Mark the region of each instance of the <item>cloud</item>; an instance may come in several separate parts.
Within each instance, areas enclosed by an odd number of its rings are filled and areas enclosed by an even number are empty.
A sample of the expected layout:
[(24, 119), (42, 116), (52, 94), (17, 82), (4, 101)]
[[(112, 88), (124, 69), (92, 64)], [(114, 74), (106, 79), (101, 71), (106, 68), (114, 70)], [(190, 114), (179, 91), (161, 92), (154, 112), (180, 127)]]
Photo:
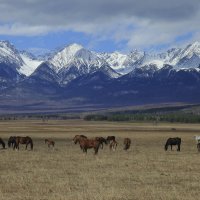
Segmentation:
[(188, 40), (200, 39), (199, 29), (200, 11), (200, 0), (170, 0), (166, 1), (162, 0), (123, 0), (103, 0), (99, 1), (89, 0), (59, 0), (55, 1), (43, 0), (15, 0), (15, 5), (12, 0), (1, 0), (0, 9), (0, 34), (17, 35), (24, 35), (29, 36), (45, 34), (58, 31), (77, 31), (92, 35), (94, 39), (99, 40), (111, 39), (117, 43), (122, 41), (126, 41), (129, 48), (137, 47), (141, 48), (165, 44), (170, 44), (176, 42), (176, 38), (189, 32), (193, 32), (195, 36), (191, 38), (188, 38)]

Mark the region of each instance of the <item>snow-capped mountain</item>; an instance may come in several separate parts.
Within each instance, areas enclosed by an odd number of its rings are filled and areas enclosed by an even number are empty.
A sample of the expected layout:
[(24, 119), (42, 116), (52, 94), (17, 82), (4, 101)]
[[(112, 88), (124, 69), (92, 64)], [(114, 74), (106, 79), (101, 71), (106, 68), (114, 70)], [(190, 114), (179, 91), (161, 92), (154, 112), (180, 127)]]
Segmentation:
[(138, 67), (137, 63), (144, 57), (144, 52), (140, 52), (140, 51), (135, 50), (128, 54), (123, 54), (119, 52), (107, 53), (101, 53), (97, 54), (100, 58), (106, 61), (110, 66), (113, 69), (120, 74), (126, 74), (133, 70), (137, 65)]
[(18, 51), (10, 42), (6, 41), (0, 41), (0, 63), (4, 63), (9, 65), (16, 69), (20, 74), (28, 76), (32, 73), (33, 73), (36, 68), (40, 65), (42, 61), (38, 60), (32, 55), (28, 53), (25, 51)]
[(82, 75), (92, 73), (98, 70), (99, 69), (105, 69), (104, 65), (105, 66), (107, 66), (106, 70), (112, 78), (116, 78), (120, 75), (111, 68), (108, 70), (109, 66), (103, 58), (99, 57), (97, 53), (90, 51), (86, 49), (82, 46), (78, 44), (74, 43), (74, 44), (69, 45), (59, 51), (49, 58), (48, 62), (51, 63), (53, 70), (57, 73), (59, 77), (59, 81), (61, 85), (65, 85), (67, 84), (74, 79)]
[(22, 64), (23, 66), (23, 61), (20, 55), (18, 50), (13, 46), (15, 45), (13, 45), (7, 41), (0, 41), (0, 63), (12, 64), (13, 65), (17, 67), (21, 66)]
[(68, 46), (64, 48), (60, 51), (55, 54), (54, 56), (49, 59), (49, 62), (53, 64), (55, 67), (55, 71), (57, 72), (63, 68), (69, 68), (72, 66), (74, 66), (83, 73), (88, 73), (97, 69), (98, 68), (100, 68), (105, 61), (104, 61), (97, 56), (96, 55), (96, 54), (84, 48), (80, 45), (75, 43), (75, 44), (68, 45)]

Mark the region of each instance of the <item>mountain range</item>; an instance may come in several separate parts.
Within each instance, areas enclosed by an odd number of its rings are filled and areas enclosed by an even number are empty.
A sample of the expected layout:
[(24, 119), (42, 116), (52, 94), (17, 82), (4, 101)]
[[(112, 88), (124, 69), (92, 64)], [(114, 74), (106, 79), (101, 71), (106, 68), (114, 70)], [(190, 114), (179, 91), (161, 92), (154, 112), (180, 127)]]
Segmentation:
[(192, 103), (200, 101), (200, 43), (196, 42), (188, 45), (182, 48), (174, 48), (162, 53), (151, 53), (135, 50), (129, 53), (125, 54), (119, 52), (107, 53), (99, 53), (91, 51), (76, 43), (66, 46), (59, 50), (51, 54), (37, 57), (25, 51), (18, 51), (9, 41), (0, 41), (0, 111), (12, 110), (39, 110), (71, 108), (84, 106), (99, 107), (106, 107), (158, 103), (183, 102)]

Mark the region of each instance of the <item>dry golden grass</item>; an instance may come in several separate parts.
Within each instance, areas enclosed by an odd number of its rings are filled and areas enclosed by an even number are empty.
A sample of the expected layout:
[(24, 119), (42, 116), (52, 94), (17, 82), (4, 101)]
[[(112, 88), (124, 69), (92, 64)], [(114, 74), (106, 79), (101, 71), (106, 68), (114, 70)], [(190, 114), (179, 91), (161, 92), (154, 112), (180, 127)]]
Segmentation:
[[(129, 200), (140, 199), (138, 200), (177, 199), (185, 200), (192, 199), (199, 199), (199, 187), (200, 155), (197, 151), (193, 136), (200, 132), (200, 125), (180, 124), (153, 124), (100, 122), (70, 121), (49, 121), (44, 123), (41, 121), (27, 121), (18, 121), (0, 122), (0, 136), (7, 142), (8, 137), (12, 135), (31, 136), (34, 142), (34, 151), (28, 151), (21, 145), (19, 151), (13, 151), (12, 149), (0, 150), (0, 199), (5, 200), (109, 200)], [(88, 154), (84, 155), (78, 145), (72, 144), (72, 137), (77, 134), (83, 134), (89, 137), (115, 135), (119, 144), (115, 152), (110, 152), (107, 145), (102, 151), (100, 148), (98, 156), (93, 156), (93, 150), (88, 150)], [(173, 136), (178, 136), (182, 138), (182, 143), (181, 152), (172, 151), (164, 152), (164, 144), (167, 138)], [(122, 145), (124, 136), (132, 139), (131, 149), (125, 152)], [(44, 138), (51, 138), (55, 140), (55, 149), (49, 149), (44, 143)], [(171, 128), (176, 128), (176, 131), (172, 131)]]

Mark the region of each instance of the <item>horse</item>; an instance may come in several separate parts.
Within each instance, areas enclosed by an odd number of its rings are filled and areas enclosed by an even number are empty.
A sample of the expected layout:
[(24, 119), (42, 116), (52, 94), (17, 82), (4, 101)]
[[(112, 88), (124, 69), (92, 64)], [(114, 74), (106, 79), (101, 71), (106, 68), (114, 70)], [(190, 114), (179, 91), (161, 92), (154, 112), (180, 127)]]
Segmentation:
[(15, 144), (13, 148), (13, 150), (16, 149), (20, 150), (19, 149), (19, 144), (26, 144), (26, 148), (25, 148), (27, 151), (27, 147), (30, 143), (31, 150), (33, 150), (33, 143), (32, 139), (28, 136), (24, 137), (18, 136), (16, 137), (15, 138)]
[(106, 146), (108, 144), (106, 139), (102, 137), (95, 137), (95, 140), (99, 141), (101, 145), (101, 149), (103, 149), (103, 142)]
[(108, 141), (109, 144), (111, 141), (115, 141), (115, 136), (108, 136), (106, 140)]
[(49, 149), (51, 145), (53, 148), (55, 144), (55, 142), (53, 140), (49, 139), (45, 139), (45, 145), (47, 142)]
[(101, 143), (98, 141), (94, 139), (89, 139), (82, 137), (76, 137), (75, 135), (74, 142), (75, 144), (79, 143), (80, 145), (80, 147), (83, 151), (84, 152), (87, 154), (87, 149), (93, 148), (95, 152), (94, 151), (95, 156), (97, 154)]
[(11, 136), (8, 140), (8, 145), (9, 149), (12, 145), (13, 148), (15, 144), (15, 142), (16, 137), (15, 136)]
[(0, 139), (0, 143), (2, 146), (4, 150), (5, 148), (5, 143), (1, 137)]
[[(77, 143), (79, 139), (86, 139), (88, 138), (84, 135), (77, 135), (73, 138), (74, 144), (78, 144)], [(82, 150), (81, 146), (80, 147)]]
[(195, 139), (197, 144), (200, 143), (200, 136), (195, 135), (194, 138)]
[(177, 145), (178, 146), (177, 151), (180, 151), (181, 139), (182, 138), (176, 137), (174, 138), (169, 138), (166, 143), (165, 146), (165, 151), (167, 151), (169, 144), (171, 146), (171, 150), (172, 150), (172, 146), (175, 145)]
[(131, 139), (129, 138), (124, 138), (124, 150), (128, 150), (130, 147), (131, 143)]
[(111, 142), (109, 146), (110, 150), (111, 152), (111, 150), (115, 151), (117, 147), (118, 144), (115, 140)]

